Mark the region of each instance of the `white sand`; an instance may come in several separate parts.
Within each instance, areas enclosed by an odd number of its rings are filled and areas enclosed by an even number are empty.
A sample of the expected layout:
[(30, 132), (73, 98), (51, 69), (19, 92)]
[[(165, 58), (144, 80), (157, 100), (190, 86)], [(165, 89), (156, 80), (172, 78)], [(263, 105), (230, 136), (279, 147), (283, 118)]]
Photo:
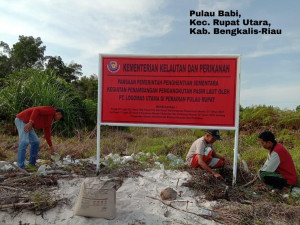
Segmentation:
[[(83, 178), (78, 178), (71, 180), (58, 180), (59, 187), (58, 190), (53, 191), (53, 195), (57, 196), (57, 199), (62, 198), (68, 198), (70, 202), (69, 206), (64, 204), (56, 207), (44, 213), (43, 218), (39, 215), (38, 216), (31, 212), (25, 210), (14, 217), (10, 214), (6, 212), (0, 212), (0, 224), (17, 225), (21, 221), (24, 223), (43, 225), (53, 224), (66, 225), (72, 225), (115, 224), (134, 224), (138, 225), (143, 224), (150, 225), (163, 224), (167, 225), (180, 224), (217, 224), (213, 221), (206, 220), (201, 217), (183, 212), (164, 205), (160, 201), (151, 199), (145, 196), (152, 196), (160, 199), (160, 193), (165, 187), (170, 187), (178, 191), (182, 191), (181, 197), (177, 196), (177, 200), (187, 200), (193, 203), (188, 203), (188, 210), (197, 213), (201, 213), (201, 207), (209, 208), (216, 202), (208, 202), (201, 198), (195, 199), (193, 192), (186, 187), (180, 185), (187, 181), (191, 176), (186, 172), (157, 170), (151, 170), (147, 172), (140, 172), (143, 177), (127, 178), (117, 192), (117, 215), (115, 219), (111, 220), (96, 218), (89, 218), (78, 216), (74, 216), (72, 207), (74, 206)], [(177, 202), (172, 204), (179, 208), (186, 209), (186, 202)], [(178, 187), (176, 187), (178, 181)]]

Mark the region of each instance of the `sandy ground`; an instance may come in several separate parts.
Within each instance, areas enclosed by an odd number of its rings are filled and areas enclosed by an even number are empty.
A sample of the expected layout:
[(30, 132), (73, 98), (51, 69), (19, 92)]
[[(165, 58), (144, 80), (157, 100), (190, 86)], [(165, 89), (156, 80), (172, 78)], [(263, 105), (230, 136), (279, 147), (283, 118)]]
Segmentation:
[(146, 172), (141, 172), (142, 177), (126, 178), (117, 192), (117, 214), (115, 219), (109, 220), (98, 218), (88, 218), (80, 216), (74, 216), (73, 211), (73, 207), (77, 198), (83, 178), (77, 178), (70, 180), (58, 180), (58, 189), (53, 191), (53, 195), (57, 196), (57, 199), (61, 198), (65, 198), (69, 199), (69, 204), (62, 204), (44, 213), (43, 217), (40, 215), (36, 215), (32, 212), (24, 210), (16, 215), (6, 212), (0, 212), (0, 224), (17, 225), (21, 220), (22, 224), (26, 223), (32, 225), (46, 225), (50, 224), (69, 225), (80, 225), (84, 224), (88, 225), (99, 224), (122, 224), (139, 225), (144, 224), (149, 225), (166, 224), (216, 224), (214, 221), (206, 220), (201, 217), (183, 212), (172, 208), (165, 205), (159, 201), (146, 197), (147, 196), (155, 197), (160, 199), (160, 193), (165, 187), (170, 187), (176, 190), (177, 192), (182, 191), (181, 197), (177, 196), (177, 200), (189, 200), (188, 209), (186, 202), (174, 202), (173, 205), (184, 210), (187, 208), (189, 212), (201, 213), (202, 208), (210, 209), (217, 202), (207, 202), (204, 198), (198, 197), (195, 199), (193, 191), (180, 185), (190, 179), (190, 175), (186, 172), (163, 170), (150, 170)]

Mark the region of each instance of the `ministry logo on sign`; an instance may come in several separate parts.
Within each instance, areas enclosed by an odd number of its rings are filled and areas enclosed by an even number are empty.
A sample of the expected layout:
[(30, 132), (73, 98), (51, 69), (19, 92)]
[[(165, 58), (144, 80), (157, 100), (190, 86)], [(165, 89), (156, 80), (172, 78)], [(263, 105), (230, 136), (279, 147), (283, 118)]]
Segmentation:
[(117, 61), (110, 61), (107, 66), (108, 70), (111, 72), (117, 72), (120, 68), (120, 66)]

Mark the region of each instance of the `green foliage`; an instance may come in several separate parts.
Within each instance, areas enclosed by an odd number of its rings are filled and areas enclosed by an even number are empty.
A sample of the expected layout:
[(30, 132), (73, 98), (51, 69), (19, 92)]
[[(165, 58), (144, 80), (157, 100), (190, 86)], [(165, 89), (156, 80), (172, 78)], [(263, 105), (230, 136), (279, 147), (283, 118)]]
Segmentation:
[(36, 211), (40, 211), (51, 208), (55, 206), (55, 200), (53, 200), (49, 194), (49, 193), (39, 191), (35, 191), (32, 195), (31, 197), (31, 201), (34, 202), (34, 210)]
[(15, 70), (19, 70), (24, 69), (36, 67), (36, 68), (40, 68), (44, 65), (42, 65), (44, 54), (45, 49), (46, 51), (46, 46), (42, 46), (43, 43), (40, 37), (34, 38), (31, 36), (25, 36), (21, 35), (20, 37), (19, 35), (19, 42), (13, 45), (13, 47), (10, 52), (10, 56), (12, 61), (13, 67)]
[(0, 43), (0, 49), (2, 49), (2, 51), (0, 53), (0, 86), (1, 86), (3, 81), (1, 80), (4, 78), (9, 74), (11, 73), (13, 69), (12, 66), (12, 62), (10, 56), (11, 51), (9, 45), (6, 43), (2, 41)]
[[(12, 72), (12, 64), (10, 58), (9, 58), (5, 55), (1, 55), (1, 52), (0, 55), (0, 79), (4, 78), (9, 74)], [(2, 82), (3, 81), (0, 81), (0, 87)]]
[(255, 173), (261, 168), (266, 160), (269, 152), (261, 147), (257, 148), (259, 147), (248, 146), (247, 148), (242, 151), (239, 152), (241, 156), (242, 159), (246, 161), (249, 168), (250, 169)]
[(300, 128), (300, 110), (282, 110), (276, 107), (270, 106), (255, 106), (253, 107), (247, 107), (243, 109), (240, 113), (240, 130), (249, 133), (257, 132), (262, 131), (268, 129), (268, 130), (285, 129), (295, 129), (295, 130)]
[(63, 62), (60, 56), (48, 56), (44, 57), (44, 53), (46, 49), (40, 37), (35, 38), (31, 36), (25, 36), (21, 35), (18, 42), (14, 44), (11, 49), (8, 44), (2, 41), (0, 43), (0, 87), (3, 82), (2, 78), (7, 78), (12, 72), (18, 72), (23, 69), (36, 68), (44, 70), (54, 70), (58, 76), (70, 83), (70, 82), (75, 81), (82, 75), (82, 65), (72, 62), (68, 65)]
[(278, 133), (276, 133), (276, 140), (281, 143), (285, 145), (288, 148), (293, 148), (294, 146), (294, 137), (293, 133), (289, 130), (288, 129), (284, 129), (282, 130)]
[(6, 81), (5, 87), (0, 92), (0, 118), (2, 118), (9, 122), (12, 122), (16, 114), (27, 108), (37, 106), (52, 106), (56, 108), (62, 108), (65, 112), (65, 123), (55, 123), (54, 125), (57, 129), (62, 131), (67, 134), (71, 134), (74, 128), (82, 126), (85, 119), (85, 109), (82, 101), (72, 86), (62, 79), (56, 77), (55, 73), (51, 71), (41, 71), (34, 69), (28, 69), (26, 70), (22, 70), (11, 75)]
[(30, 172), (37, 172), (38, 168), (35, 166), (29, 164), (25, 166), (27, 171)]
[(157, 138), (145, 139), (144, 139), (138, 149), (138, 151), (142, 151), (147, 152), (154, 153), (158, 155), (164, 154), (168, 154), (169, 153), (174, 140), (170, 137), (155, 137)]
[(91, 126), (89, 127), (94, 128), (96, 126), (97, 120), (97, 104), (93, 101), (89, 99), (84, 99), (83, 102), (85, 109), (85, 119), (86, 125)]
[(282, 129), (284, 128), (291, 129), (295, 129), (295, 130), (300, 128), (300, 110), (292, 111), (293, 110), (288, 110), (286, 111), (281, 111), (281, 117), (279, 122), (277, 126), (277, 127)]
[(278, 123), (279, 119), (279, 114), (280, 110), (271, 106), (267, 107), (263, 106), (259, 106), (257, 107), (246, 107), (240, 114), (240, 129), (243, 130), (253, 130), (253, 128), (261, 128), (265, 129), (270, 125)]
[(48, 57), (45, 57), (47, 61), (46, 66), (46, 70), (53, 70), (55, 71), (57, 76), (62, 78), (68, 82), (75, 81), (79, 78), (77, 77), (82, 75), (81, 69), (82, 71), (82, 66), (76, 63), (72, 63), (68, 65), (65, 64), (60, 56), (54, 56), (56, 57), (50, 56), (46, 56)]
[(98, 79), (96, 75), (93, 75), (89, 77), (83, 76), (80, 80), (73, 82), (73, 84), (77, 90), (80, 96), (85, 99), (89, 99), (95, 101), (93, 102), (97, 102), (98, 92)]
[(167, 155), (159, 155), (157, 161), (165, 165), (166, 165), (169, 163), (169, 159), (168, 161)]
[(193, 135), (199, 138), (205, 135), (206, 133), (206, 131), (204, 130), (196, 129), (192, 129)]
[(255, 133), (248, 135), (244, 135), (240, 136), (239, 145), (241, 149), (242, 149), (252, 146), (260, 147), (258, 143), (258, 135), (260, 134), (256, 133)]
[[(102, 138), (101, 139), (101, 152), (105, 155), (111, 153), (122, 153), (126, 152), (126, 154), (131, 154), (126, 150), (128, 150), (128, 146), (132, 139), (131, 137), (127, 137), (131, 135), (124, 132), (121, 132), (117, 130), (114, 132), (113, 133), (110, 129), (110, 132), (107, 132), (107, 136), (105, 136)], [(100, 133), (103, 135), (105, 135), (106, 131)], [(103, 131), (103, 130), (104, 129), (100, 130)]]
[(300, 145), (296, 145), (298, 146), (292, 149), (288, 149), (293, 159), (297, 174), (298, 178), (298, 187), (300, 187)]
[(255, 133), (250, 136), (244, 136), (244, 139), (247, 145), (248, 144), (249, 146), (253, 146), (257, 145), (258, 134), (256, 133)]

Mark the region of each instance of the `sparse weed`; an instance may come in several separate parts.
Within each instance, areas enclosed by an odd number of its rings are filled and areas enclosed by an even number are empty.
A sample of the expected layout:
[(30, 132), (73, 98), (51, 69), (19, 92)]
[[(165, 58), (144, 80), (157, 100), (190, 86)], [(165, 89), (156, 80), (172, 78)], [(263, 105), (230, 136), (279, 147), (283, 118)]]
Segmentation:
[(36, 191), (32, 194), (31, 201), (34, 202), (34, 209), (37, 213), (37, 211), (42, 211), (53, 207), (55, 203), (55, 202), (48, 193), (40, 191)]

